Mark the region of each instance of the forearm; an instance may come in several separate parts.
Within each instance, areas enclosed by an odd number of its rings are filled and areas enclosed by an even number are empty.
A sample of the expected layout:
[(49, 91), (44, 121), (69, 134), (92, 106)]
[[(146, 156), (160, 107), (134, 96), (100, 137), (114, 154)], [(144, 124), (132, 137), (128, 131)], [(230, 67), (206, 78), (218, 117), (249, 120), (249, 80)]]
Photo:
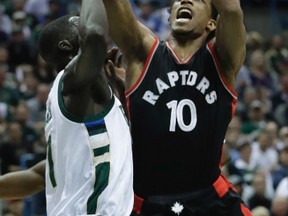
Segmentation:
[(242, 11), (241, 7), (240, 2), (239, 0), (228, 0), (230, 1), (224, 0), (212, 0), (212, 4), (213, 4), (220, 15), (227, 13), (241, 13)]
[(97, 34), (102, 34), (106, 36), (108, 35), (108, 23), (106, 14), (104, 6), (102, 0), (83, 0), (81, 6), (80, 19), (79, 23), (80, 35), (85, 41), (87, 34), (88, 34), (90, 30), (95, 30), (99, 33)]
[(212, 2), (219, 14), (217, 21), (216, 34), (216, 45), (222, 67), (224, 71), (228, 76), (232, 75), (234, 77), (236, 76), (244, 60), (246, 52), (245, 48), (246, 42), (246, 29), (245, 31), (243, 12), (239, 0), (228, 0), (230, 1), (222, 0), (212, 0)]
[(44, 190), (45, 188), (45, 181), (44, 177), (31, 171), (32, 170), (25, 170), (23, 171), (13, 172), (0, 176), (0, 198), (20, 198), (35, 194), (36, 193)]
[(150, 30), (139, 22), (137, 20), (136, 16), (135, 16), (131, 6), (129, 0), (103, 0), (107, 14), (108, 21), (109, 25), (109, 32), (112, 38), (115, 43), (120, 49), (123, 54), (124, 54), (125, 58), (131, 62), (131, 59), (138, 58), (139, 54), (143, 55), (146, 51), (145, 49), (147, 37), (151, 38), (151, 45), (155, 39), (152, 35)]
[(108, 24), (104, 6), (102, 0), (83, 0), (82, 2), (80, 15), (79, 26), (79, 33), (80, 51), (78, 54), (77, 65), (75, 71), (73, 68), (73, 75), (74, 76), (70, 77), (74, 84), (70, 85), (79, 88), (87, 86), (87, 83), (95, 79), (92, 78), (100, 73), (106, 56), (107, 48), (106, 40), (108, 33)]

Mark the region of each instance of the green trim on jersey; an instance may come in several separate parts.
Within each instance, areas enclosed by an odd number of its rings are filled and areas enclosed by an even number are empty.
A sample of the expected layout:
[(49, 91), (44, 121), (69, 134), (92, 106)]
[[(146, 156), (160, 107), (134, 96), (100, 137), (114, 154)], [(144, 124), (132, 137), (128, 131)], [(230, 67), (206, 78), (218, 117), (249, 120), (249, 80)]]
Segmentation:
[(94, 185), (94, 190), (90, 197), (89, 198), (87, 204), (87, 214), (94, 214), (96, 213), (97, 205), (97, 201), (100, 195), (104, 190), (107, 187), (109, 178), (110, 168), (110, 164), (109, 162), (105, 162), (100, 164), (95, 167), (95, 175), (96, 181)]
[(67, 110), (64, 104), (64, 101), (61, 92), (62, 87), (63, 83), (63, 76), (64, 78), (63, 74), (59, 81), (58, 86), (58, 103), (61, 111), (64, 116), (68, 119), (74, 122), (80, 123), (87, 122), (100, 119), (105, 117), (109, 112), (112, 108), (114, 104), (115, 100), (114, 95), (112, 95), (112, 97), (101, 113), (97, 114), (89, 115), (81, 117), (77, 116), (74, 115)]
[(51, 182), (52, 186), (55, 188), (57, 185), (54, 172), (54, 164), (52, 156), (51, 141), (51, 136), (49, 136), (48, 141), (48, 150), (47, 155), (48, 155), (49, 171), (49, 175)]
[(102, 127), (97, 128), (93, 129), (95, 128), (91, 129), (88, 129), (89, 136), (91, 136), (107, 132), (107, 129), (105, 124), (103, 124)]
[(106, 153), (110, 152), (110, 146), (108, 143), (108, 145), (94, 149), (93, 148), (94, 157), (101, 156), (99, 155), (104, 155)]

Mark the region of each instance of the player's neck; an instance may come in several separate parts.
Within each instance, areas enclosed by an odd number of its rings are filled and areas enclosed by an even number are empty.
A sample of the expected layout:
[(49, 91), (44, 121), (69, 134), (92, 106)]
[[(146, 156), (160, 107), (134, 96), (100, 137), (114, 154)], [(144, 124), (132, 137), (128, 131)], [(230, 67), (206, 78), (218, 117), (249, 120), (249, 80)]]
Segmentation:
[(203, 44), (203, 40), (201, 38), (193, 39), (185, 39), (177, 37), (177, 38), (171, 35), (168, 40), (168, 41), (170, 47), (179, 58), (180, 59), (186, 59), (190, 56), (194, 55), (197, 51)]

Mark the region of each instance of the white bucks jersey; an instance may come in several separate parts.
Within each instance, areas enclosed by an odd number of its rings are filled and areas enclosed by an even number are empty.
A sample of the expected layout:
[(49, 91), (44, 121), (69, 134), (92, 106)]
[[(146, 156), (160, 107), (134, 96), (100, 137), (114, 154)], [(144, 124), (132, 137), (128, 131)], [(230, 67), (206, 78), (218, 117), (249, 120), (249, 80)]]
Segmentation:
[(63, 72), (60, 72), (55, 80), (47, 102), (47, 107), (45, 133), (48, 145), (46, 171), (46, 184), (47, 212), (49, 216), (73, 216), (84, 215), (119, 216), (127, 216), (131, 214), (133, 203), (133, 185), (131, 138), (129, 128), (123, 110), (122, 106), (118, 99), (114, 96), (103, 112), (97, 115), (89, 116), (81, 118), (73, 116), (65, 109), (60, 92), (62, 85), (62, 78)]

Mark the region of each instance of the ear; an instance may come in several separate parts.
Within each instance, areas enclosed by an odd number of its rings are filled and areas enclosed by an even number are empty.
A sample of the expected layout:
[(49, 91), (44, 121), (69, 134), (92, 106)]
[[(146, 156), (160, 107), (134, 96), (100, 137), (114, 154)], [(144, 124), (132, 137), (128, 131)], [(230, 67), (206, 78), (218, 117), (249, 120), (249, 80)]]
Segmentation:
[(214, 31), (216, 28), (217, 23), (216, 20), (212, 19), (208, 22), (207, 27), (207, 28), (209, 31), (210, 32)]
[(69, 51), (73, 50), (73, 46), (71, 44), (68, 40), (61, 40), (58, 44), (58, 48), (61, 50), (65, 51)]

